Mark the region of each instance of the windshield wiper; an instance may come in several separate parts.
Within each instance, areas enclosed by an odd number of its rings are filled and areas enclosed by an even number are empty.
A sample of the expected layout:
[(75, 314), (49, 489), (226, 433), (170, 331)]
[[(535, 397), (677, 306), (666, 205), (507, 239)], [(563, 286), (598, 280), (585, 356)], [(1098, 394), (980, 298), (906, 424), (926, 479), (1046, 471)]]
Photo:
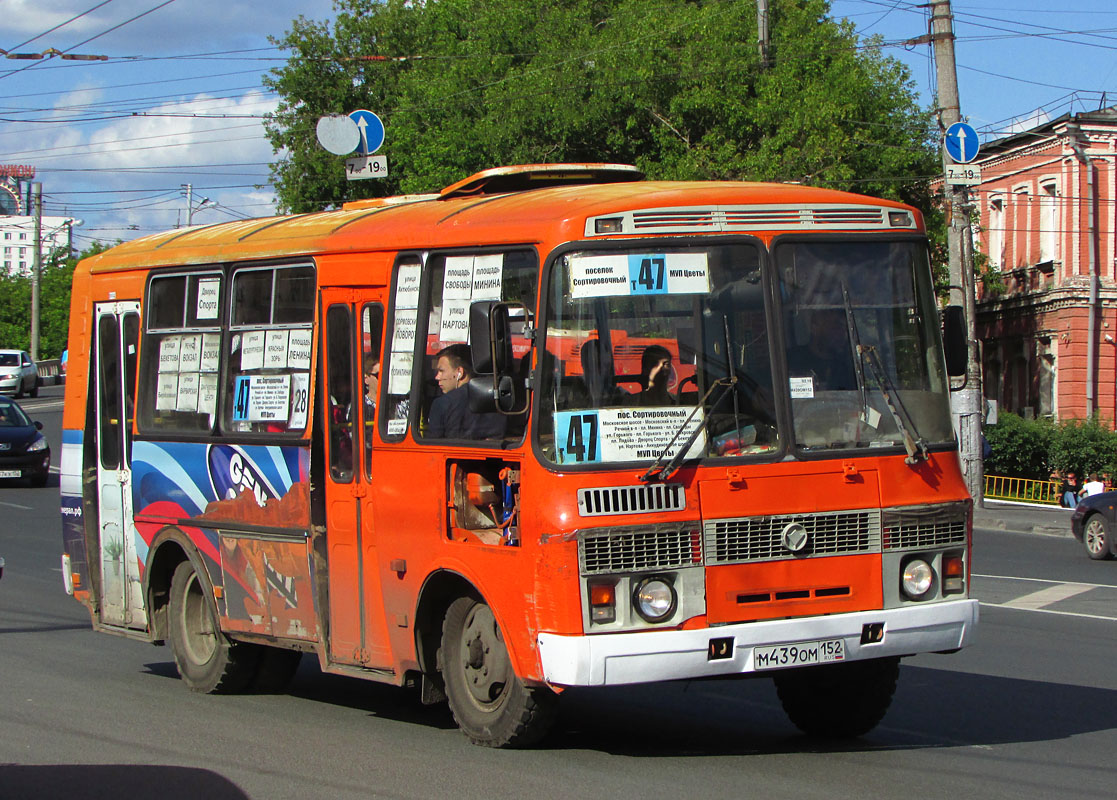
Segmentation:
[(863, 360), (867, 360), (871, 371), (879, 386), (887, 407), (904, 441), (904, 445), (908, 455), (904, 463), (913, 464), (929, 458), (926, 442), (919, 434), (896, 389), (885, 369), (875, 346), (861, 344), (860, 339), (847, 288), (843, 280), (841, 285), (847, 325), (850, 341), (856, 353), (855, 363), (856, 377), (861, 398), (862, 412), (862, 419), (869, 424), (868, 415), (869, 407), (863, 369)]
[(639, 481), (646, 482), (657, 480), (665, 480), (676, 471), (687, 453), (698, 437), (706, 428), (712, 419), (712, 412), (727, 394), (722, 393), (702, 421), (694, 430), (677, 452), (666, 465), (660, 464), (697, 412), (704, 408), (706, 401), (717, 386), (734, 387), (738, 380), (737, 376), (716, 379), (687, 418), (677, 430), (666, 446), (646, 472), (639, 476)]
[(877, 350), (874, 346), (859, 345), (858, 349), (868, 362), (870, 368), (880, 387), (888, 408), (903, 438), (908, 455), (904, 463), (913, 464), (929, 459), (926, 441), (921, 437), (902, 402), (896, 389), (884, 368)]
[[(855, 376), (861, 401), (861, 418), (866, 424), (870, 424), (868, 415), (869, 405), (863, 366), (862, 351), (859, 334), (849, 297), (848, 289), (843, 279), (841, 283), (847, 330), (854, 360)], [(859, 425), (858, 436), (859, 441), (861, 432)]]

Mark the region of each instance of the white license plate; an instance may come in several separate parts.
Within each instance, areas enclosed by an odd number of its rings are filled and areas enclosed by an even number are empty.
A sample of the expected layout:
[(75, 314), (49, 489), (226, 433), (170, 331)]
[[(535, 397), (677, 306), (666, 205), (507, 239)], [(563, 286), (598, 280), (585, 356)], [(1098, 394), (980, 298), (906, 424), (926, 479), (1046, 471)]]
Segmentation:
[(21, 477), (21, 470), (0, 470), (0, 478), (17, 478)]
[(835, 662), (844, 660), (844, 643), (842, 639), (833, 639), (829, 640), (811, 641), (754, 648), (754, 669), (759, 670), (792, 667)]

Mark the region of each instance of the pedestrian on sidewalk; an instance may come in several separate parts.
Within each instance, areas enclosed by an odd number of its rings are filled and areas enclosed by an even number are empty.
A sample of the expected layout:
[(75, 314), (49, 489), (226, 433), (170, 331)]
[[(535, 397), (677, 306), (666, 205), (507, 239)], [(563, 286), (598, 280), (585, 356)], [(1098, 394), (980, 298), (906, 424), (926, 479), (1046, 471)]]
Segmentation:
[(1073, 470), (1072, 470), (1067, 472), (1060, 487), (1061, 505), (1067, 508), (1074, 508), (1078, 505), (1079, 493), (1081, 486)]
[(1079, 492), (1079, 497), (1086, 497), (1106, 491), (1105, 486), (1099, 479), (1097, 473), (1090, 473), (1087, 481)]

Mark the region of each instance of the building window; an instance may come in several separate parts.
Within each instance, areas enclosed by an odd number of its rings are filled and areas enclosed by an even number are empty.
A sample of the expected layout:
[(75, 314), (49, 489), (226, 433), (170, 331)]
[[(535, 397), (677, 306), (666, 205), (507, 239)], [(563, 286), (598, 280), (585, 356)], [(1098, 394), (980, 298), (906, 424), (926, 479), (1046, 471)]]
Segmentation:
[(1005, 217), (1004, 198), (999, 196), (990, 200), (989, 217), (989, 238), (988, 255), (991, 266), (1001, 269), (1004, 265), (1004, 249)]
[(1011, 269), (1027, 265), (1030, 259), (1030, 234), (1032, 229), (1029, 204), (1030, 196), (1027, 188), (1015, 190), (1013, 199), (1012, 242), (1011, 240), (1012, 256)]
[(27, 235), (24, 231), (19, 234), (19, 239), (21, 240), (25, 240), (27, 239)]
[(1041, 184), (1039, 195), (1040, 204), (1039, 223), (1039, 262), (1050, 262), (1056, 260), (1057, 256), (1056, 248), (1057, 238), (1057, 187), (1054, 181)]

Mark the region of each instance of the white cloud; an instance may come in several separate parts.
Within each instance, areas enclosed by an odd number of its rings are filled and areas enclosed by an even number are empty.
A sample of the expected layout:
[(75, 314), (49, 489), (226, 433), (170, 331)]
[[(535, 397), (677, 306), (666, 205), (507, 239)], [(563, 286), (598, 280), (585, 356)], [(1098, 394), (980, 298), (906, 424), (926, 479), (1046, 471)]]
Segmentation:
[[(260, 76), (288, 56), (272, 48), (266, 37), (284, 35), (297, 15), (319, 20), (332, 17), (332, 0), (272, 0), (268, 2), (230, 3), (225, 0), (177, 0), (102, 36), (96, 36), (157, 6), (162, 0), (114, 0), (20, 49), (31, 53), (56, 48), (76, 52), (111, 56), (105, 62), (43, 61), (0, 61), (0, 162), (35, 165), (44, 193), (44, 212), (82, 217), (81, 240), (127, 238), (185, 222), (185, 198), (180, 196), (180, 184), (193, 184), (197, 202), (205, 196), (219, 204), (199, 211), (197, 222), (217, 222), (239, 214), (262, 217), (273, 213), (275, 195), (267, 186), (273, 154), (259, 117), (275, 107), (261, 87)], [(98, 0), (2, 0), (0, 47), (11, 47), (91, 9)]]

